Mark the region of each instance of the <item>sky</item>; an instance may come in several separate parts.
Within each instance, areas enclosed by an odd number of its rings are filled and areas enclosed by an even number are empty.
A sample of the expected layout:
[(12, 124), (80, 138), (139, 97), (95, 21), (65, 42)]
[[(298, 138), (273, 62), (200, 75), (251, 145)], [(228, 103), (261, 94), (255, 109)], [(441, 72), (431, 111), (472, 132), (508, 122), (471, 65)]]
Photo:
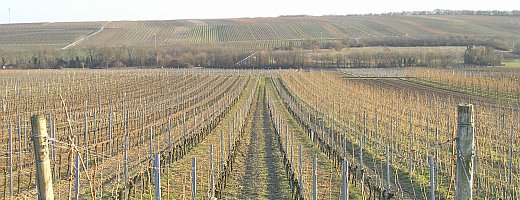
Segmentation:
[(413, 11), (428, 11), (436, 9), (469, 10), (520, 10), (520, 0), (430, 0), (426, 1), (418, 0), (292, 0), (257, 0), (253, 1), (241, 0), (87, 0), (0, 0), (0, 24), (9, 23), (9, 7), (11, 11), (11, 23), (48, 22), (92, 21), (141, 20), (201, 19), (220, 18), (263, 17), (274, 17), (282, 15), (298, 15), (302, 14), (319, 16), (333, 14), (337, 15)]

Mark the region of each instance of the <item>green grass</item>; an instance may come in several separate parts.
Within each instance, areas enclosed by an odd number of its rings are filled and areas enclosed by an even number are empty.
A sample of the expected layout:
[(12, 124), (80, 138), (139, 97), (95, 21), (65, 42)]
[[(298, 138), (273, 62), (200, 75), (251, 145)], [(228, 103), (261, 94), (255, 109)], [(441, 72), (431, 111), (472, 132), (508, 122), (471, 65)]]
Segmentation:
[(510, 61), (504, 62), (502, 63), (506, 66), (504, 67), (520, 68), (520, 60), (513, 60), (515, 61)]

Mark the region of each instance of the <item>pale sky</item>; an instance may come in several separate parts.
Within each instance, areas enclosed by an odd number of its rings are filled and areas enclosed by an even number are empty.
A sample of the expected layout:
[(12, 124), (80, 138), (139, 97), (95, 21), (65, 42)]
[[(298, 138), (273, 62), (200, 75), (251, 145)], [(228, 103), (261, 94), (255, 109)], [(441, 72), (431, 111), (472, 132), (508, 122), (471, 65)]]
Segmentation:
[(40, 22), (87, 21), (145, 20), (192, 19), (225, 18), (256, 17), (275, 17), (281, 15), (296, 15), (300, 14), (315, 15), (324, 15), (335, 14), (339, 15), (350, 14), (378, 13), (400, 11), (427, 11), (436, 9), (469, 10), (520, 10), (520, 0), (429, 0), (425, 1), (415, 0), (293, 0), (256, 0), (252, 1), (242, 0), (87, 0), (0, 0), (0, 24), (9, 23), (9, 15), (8, 8), (11, 8), (11, 23)]

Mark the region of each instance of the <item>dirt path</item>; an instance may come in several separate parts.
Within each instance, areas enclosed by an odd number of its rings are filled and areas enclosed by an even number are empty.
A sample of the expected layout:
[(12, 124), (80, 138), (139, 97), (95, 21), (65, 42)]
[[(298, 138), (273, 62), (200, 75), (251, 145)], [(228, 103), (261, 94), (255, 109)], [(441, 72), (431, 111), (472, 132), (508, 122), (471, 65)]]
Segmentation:
[(100, 29), (85, 36), (64, 47), (60, 49), (64, 50), (67, 49), (71, 47), (73, 47), (78, 44), (84, 40), (89, 38), (101, 32), (105, 29), (105, 26), (109, 23), (111, 22), (109, 21), (107, 22), (100, 27)]
[(247, 120), (246, 131), (242, 139), (243, 143), (239, 146), (237, 156), (235, 159), (234, 169), (232, 175), (228, 181), (226, 190), (224, 192), (225, 199), (286, 199), (290, 198), (290, 194), (289, 181), (286, 176), (281, 158), (282, 156), (278, 147), (274, 130), (269, 121), (269, 116), (264, 95), (264, 84), (259, 88), (259, 93), (253, 108), (254, 110), (250, 118)]

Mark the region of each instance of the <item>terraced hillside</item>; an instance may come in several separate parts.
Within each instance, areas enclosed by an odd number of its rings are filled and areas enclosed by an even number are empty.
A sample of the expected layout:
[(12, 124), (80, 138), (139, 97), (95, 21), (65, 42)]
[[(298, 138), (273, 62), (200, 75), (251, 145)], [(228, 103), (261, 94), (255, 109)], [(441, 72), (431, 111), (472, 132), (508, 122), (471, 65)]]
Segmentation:
[(97, 47), (142, 46), (153, 46), (156, 35), (157, 45), (165, 47), (176, 47), (186, 45), (200, 44), (206, 46), (223, 46), (227, 45), (244, 46), (251, 48), (273, 48), (295, 44), (310, 40), (324, 41), (349, 39), (357, 43), (361, 41), (375, 39), (414, 38), (440, 40), (449, 37), (458, 37), (493, 38), (508, 44), (513, 42), (513, 38), (520, 38), (520, 17), (496, 16), (404, 16), (345, 16), (301, 17), (254, 18), (199, 20), (140, 21), (94, 22), (60, 23), (8, 24), (0, 25), (0, 51), (44, 49), (61, 49), (73, 43), (72, 48)]

